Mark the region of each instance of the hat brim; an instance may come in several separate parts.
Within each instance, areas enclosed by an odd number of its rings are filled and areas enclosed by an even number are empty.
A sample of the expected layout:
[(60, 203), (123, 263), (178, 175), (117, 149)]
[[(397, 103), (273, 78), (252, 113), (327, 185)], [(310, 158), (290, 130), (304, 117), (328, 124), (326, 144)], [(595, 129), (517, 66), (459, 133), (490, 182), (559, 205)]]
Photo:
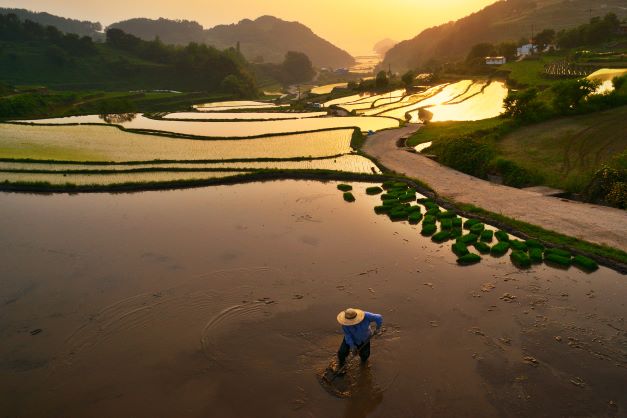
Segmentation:
[(341, 311), (337, 316), (337, 320), (339, 324), (347, 326), (350, 326), (358, 324), (364, 320), (365, 316), (365, 311), (358, 309), (352, 308), (357, 314), (357, 315), (354, 319), (349, 319), (345, 318), (345, 311)]

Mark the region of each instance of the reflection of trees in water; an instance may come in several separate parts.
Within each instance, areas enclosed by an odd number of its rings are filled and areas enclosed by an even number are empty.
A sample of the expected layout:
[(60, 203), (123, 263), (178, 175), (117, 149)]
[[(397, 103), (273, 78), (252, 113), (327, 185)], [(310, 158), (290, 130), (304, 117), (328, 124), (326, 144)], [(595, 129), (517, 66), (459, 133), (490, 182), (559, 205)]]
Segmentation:
[(351, 395), (347, 402), (346, 408), (344, 414), (344, 418), (364, 418), (373, 413), (382, 402), (383, 398), (383, 390), (375, 386), (371, 369), (368, 364), (359, 368), (359, 375), (357, 379), (351, 386)]
[(118, 124), (131, 121), (135, 119), (137, 113), (119, 113), (117, 114), (107, 114), (99, 115), (99, 118), (110, 124)]

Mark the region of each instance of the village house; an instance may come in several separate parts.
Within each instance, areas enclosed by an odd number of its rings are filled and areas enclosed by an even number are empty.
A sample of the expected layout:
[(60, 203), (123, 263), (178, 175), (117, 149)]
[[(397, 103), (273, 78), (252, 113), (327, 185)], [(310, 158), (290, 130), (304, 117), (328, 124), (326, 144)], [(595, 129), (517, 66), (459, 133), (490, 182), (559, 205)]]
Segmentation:
[(508, 63), (506, 57), (502, 56), (499, 56), (495, 57), (485, 57), (485, 63), (488, 65), (500, 65)]
[(519, 57), (523, 57), (528, 56), (536, 52), (537, 52), (537, 46), (533, 44), (525, 44), (518, 48), (517, 49), (517, 56)]

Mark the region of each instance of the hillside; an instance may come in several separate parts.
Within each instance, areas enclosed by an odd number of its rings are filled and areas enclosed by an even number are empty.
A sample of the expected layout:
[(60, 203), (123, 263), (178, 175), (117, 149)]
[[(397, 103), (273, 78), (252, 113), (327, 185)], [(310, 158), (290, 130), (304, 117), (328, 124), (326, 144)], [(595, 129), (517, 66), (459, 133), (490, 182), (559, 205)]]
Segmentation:
[(22, 20), (29, 20), (40, 24), (44, 26), (54, 26), (62, 32), (78, 34), (80, 36), (88, 36), (95, 40), (100, 40), (104, 39), (104, 34), (102, 31), (102, 26), (99, 22), (81, 21), (57, 16), (44, 12), (33, 12), (25, 9), (9, 8), (0, 8), (0, 14), (14, 14)]
[(239, 43), (241, 51), (246, 58), (254, 62), (266, 62), (277, 63), (282, 62), (288, 50), (306, 53), (316, 67), (331, 67), (335, 68), (351, 66), (354, 61), (350, 54), (318, 36), (307, 27), (297, 22), (289, 22), (270, 16), (262, 16), (255, 20), (245, 19), (236, 24), (226, 25), (221, 25), (205, 30), (196, 22), (161, 19), (156, 20), (144, 19), (133, 19), (112, 24), (110, 28), (118, 28), (146, 40), (152, 40), (158, 36), (164, 43), (185, 44), (192, 42), (204, 42), (219, 49), (234, 47)]
[(230, 93), (245, 96), (254, 96), (256, 92), (253, 79), (249, 74), (248, 65), (240, 54), (233, 49), (222, 51), (203, 45), (176, 46), (166, 45), (158, 41), (143, 41), (136, 37), (115, 29), (108, 31), (106, 41), (101, 43), (94, 42), (88, 37), (79, 38), (76, 34), (64, 34), (53, 27), (45, 28), (38, 24), (26, 23), (11, 15), (0, 15), (0, 82), (9, 85), (41, 85), (58, 90), (85, 90), (92, 89), (115, 90), (174, 90)]
[(611, 11), (623, 19), (627, 16), (626, 0), (604, 0), (602, 5), (598, 0), (510, 0), (497, 2), (460, 20), (425, 30), (413, 39), (401, 42), (388, 52), (383, 64), (386, 69), (389, 64), (396, 71), (419, 67), (433, 60), (443, 62), (464, 58), (473, 45), (483, 42), (496, 43), (506, 41), (517, 41), (523, 38), (530, 39), (533, 27), (536, 32), (546, 28), (551, 28), (557, 31), (563, 29), (570, 28), (589, 21), (590, 16), (603, 16)]

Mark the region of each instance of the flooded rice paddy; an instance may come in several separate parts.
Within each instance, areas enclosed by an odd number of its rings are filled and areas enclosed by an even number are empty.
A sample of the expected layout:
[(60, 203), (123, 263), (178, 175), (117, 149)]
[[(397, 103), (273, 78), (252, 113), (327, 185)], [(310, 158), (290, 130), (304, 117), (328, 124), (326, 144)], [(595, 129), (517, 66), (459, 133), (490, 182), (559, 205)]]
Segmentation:
[[(503, 102), (508, 94), (508, 90), (503, 83), (493, 82), (487, 86), (483, 85), (481, 90), (474, 93), (470, 93), (466, 98), (457, 98), (449, 103), (437, 105), (426, 109), (433, 114), (432, 122), (449, 121), (472, 121), (492, 118), (501, 115), (505, 110)], [(419, 119), (417, 111), (412, 114), (412, 120)]]
[(320, 95), (327, 94), (331, 93), (335, 88), (341, 88), (339, 89), (347, 88), (348, 84), (349, 83), (333, 83), (335, 84), (331, 84), (320, 86), (315, 87), (310, 90), (311, 93), (314, 94)]
[(228, 101), (224, 102), (212, 102), (193, 106), (197, 111), (213, 112), (217, 112), (233, 110), (248, 110), (255, 111), (260, 109), (279, 108), (280, 106), (270, 102), (252, 101)]
[[(149, 118), (140, 114), (128, 120), (116, 121), (114, 123), (129, 129), (205, 137), (222, 138), (240, 138), (296, 132), (303, 132), (327, 129), (355, 127), (365, 132), (399, 127), (399, 122), (391, 118), (377, 117), (334, 117), (260, 121), (223, 121), (207, 122), (194, 120), (186, 121), (155, 119)], [(107, 124), (99, 115), (87, 115), (58, 118), (23, 121), (28, 123), (39, 124)]]
[(627, 74), (627, 69), (601, 69), (586, 77), (590, 80), (599, 81), (601, 84), (597, 90), (595, 94), (602, 94), (612, 92), (614, 89), (613, 79)]
[[(345, 203), (334, 183), (282, 181), (188, 190), (115, 195), (62, 195), (48, 196), (1, 194), (0, 251), (3, 279), (1, 283), (0, 408), (7, 416), (50, 417), (175, 416), (198, 417), (382, 417), (623, 416), (627, 407), (627, 344), (626, 315), (627, 285), (624, 276), (604, 268), (592, 274), (537, 265), (527, 271), (514, 268), (508, 258), (485, 257), (481, 265), (459, 267), (449, 245), (436, 244), (420, 235), (419, 227), (389, 220), (372, 212), (380, 197), (365, 195), (366, 184), (353, 184), (356, 203)], [(349, 305), (384, 315), (384, 333), (373, 341), (369, 367), (350, 369), (352, 398), (333, 398), (315, 378), (332, 360), (342, 337), (334, 316)]]
[(196, 120), (206, 120), (210, 121), (219, 120), (262, 120), (285, 119), (300, 119), (326, 116), (328, 112), (241, 112), (233, 113), (223, 112), (178, 112), (174, 113), (169, 113), (163, 116), (163, 119)]
[(0, 157), (7, 159), (26, 159), (68, 161), (123, 162), (165, 160), (209, 160), (310, 157), (327, 157), (351, 153), (350, 141), (353, 133), (353, 129), (343, 129), (297, 134), (281, 135), (262, 138), (227, 140), (197, 140), (138, 134), (124, 131), (112, 126), (79, 125), (75, 126), (47, 126), (0, 124)]

